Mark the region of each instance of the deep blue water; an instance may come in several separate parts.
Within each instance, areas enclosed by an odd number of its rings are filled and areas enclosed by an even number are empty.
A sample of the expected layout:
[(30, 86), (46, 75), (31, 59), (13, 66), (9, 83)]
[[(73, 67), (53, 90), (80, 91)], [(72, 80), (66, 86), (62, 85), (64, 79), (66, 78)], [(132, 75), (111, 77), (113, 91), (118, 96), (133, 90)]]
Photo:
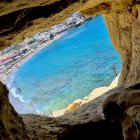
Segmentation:
[(121, 68), (121, 61), (119, 56), (115, 49), (113, 48), (103, 17), (100, 16), (71, 31), (65, 35), (42, 50), (19, 68), (19, 69), (12, 77), (12, 83), (11, 84), (13, 88), (17, 87), (21, 89), (21, 93), (16, 92), (21, 96), (23, 100), (29, 104), (36, 104), (36, 108), (43, 112), (48, 112), (48, 110), (54, 111), (60, 109), (65, 108), (67, 103), (68, 105), (78, 98), (82, 98), (90, 94), (93, 89), (101, 86), (105, 86), (109, 85), (111, 81), (116, 77), (112, 69), (112, 64), (115, 64), (117, 73), (119, 73)]

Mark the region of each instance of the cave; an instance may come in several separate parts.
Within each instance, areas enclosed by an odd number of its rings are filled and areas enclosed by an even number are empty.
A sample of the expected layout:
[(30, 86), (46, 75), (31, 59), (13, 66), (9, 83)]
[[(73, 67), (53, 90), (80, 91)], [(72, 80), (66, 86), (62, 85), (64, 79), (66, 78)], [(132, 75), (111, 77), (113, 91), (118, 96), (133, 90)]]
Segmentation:
[[(105, 139), (110, 140), (139, 140), (140, 136), (140, 114), (140, 92), (139, 88), (140, 78), (140, 59), (139, 55), (140, 51), (140, 44), (139, 40), (140, 28), (140, 15), (139, 17), (140, 7), (139, 0), (89, 0), (80, 10), (83, 14), (90, 16), (95, 16), (103, 14), (107, 24), (112, 41), (116, 49), (119, 53), (122, 59), (123, 67), (120, 76), (118, 87), (112, 90), (82, 106), (73, 112), (60, 117), (55, 118), (51, 118), (43, 116), (33, 115), (21, 115), (21, 116), (17, 113), (9, 102), (8, 97), (8, 91), (5, 85), (1, 83), (0, 84), (0, 139), (4, 140), (5, 139), (13, 140), (14, 139), (44, 139), (51, 140), (88, 139), (101, 140)], [(7, 26), (11, 26), (11, 30), (3, 31), (1, 32), (1, 36), (8, 34), (16, 29), (21, 29), (28, 22), (32, 20), (41, 16), (45, 17), (54, 14), (50, 12), (45, 15), (44, 12), (46, 8), (43, 8), (39, 6), (28, 11), (28, 15), (23, 18), (25, 22), (16, 24), (18, 25), (13, 27), (16, 18), (21, 13), (18, 11), (11, 13), (12, 21), (11, 23), (4, 21), (7, 21), (6, 15), (0, 18), (0, 20), (4, 20), (0, 24), (2, 31)], [(115, 104), (114, 111), (118, 111), (118, 107), (122, 111), (119, 115), (115, 113), (112, 118), (111, 108), (107, 114), (103, 111), (106, 107), (110, 106), (110, 102), (112, 103), (111, 106)], [(58, 12), (63, 7), (56, 8), (55, 4), (52, 11)], [(62, 4), (66, 8), (69, 3), (67, 2)], [(37, 13), (38, 10), (42, 12)]]

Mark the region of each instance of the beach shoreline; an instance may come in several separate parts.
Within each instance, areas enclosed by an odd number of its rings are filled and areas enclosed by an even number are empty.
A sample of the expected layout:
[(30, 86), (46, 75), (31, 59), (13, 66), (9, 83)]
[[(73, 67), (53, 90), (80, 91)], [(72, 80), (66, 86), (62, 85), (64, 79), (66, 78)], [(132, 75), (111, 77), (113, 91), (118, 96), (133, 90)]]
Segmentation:
[(61, 34), (55, 36), (54, 39), (47, 42), (42, 45), (42, 47), (40, 44), (38, 48), (34, 50), (30, 50), (29, 53), (28, 53), (24, 56), (23, 57), (18, 59), (19, 60), (16, 60), (10, 64), (6, 66), (2, 69), (0, 69), (0, 78), (1, 82), (5, 84), (6, 86), (8, 83), (9, 78), (13, 75), (11, 74), (13, 74), (17, 71), (20, 66), (21, 68), (21, 64), (22, 65), (30, 59), (36, 54), (44, 48), (46, 47), (54, 41), (58, 39), (63, 36), (66, 32), (65, 33), (61, 33)]
[[(38, 48), (34, 50), (30, 50), (30, 52), (26, 55), (10, 64), (5, 67), (3, 68), (5, 69), (0, 69), (0, 79), (2, 83), (6, 85), (9, 90), (9, 92), (11, 88), (9, 87), (11, 86), (10, 81), (11, 76), (25, 63), (30, 59), (36, 54), (40, 51), (46, 47), (54, 41), (58, 39), (64, 35), (65, 35), (66, 32), (63, 32), (63, 33), (56, 35), (53, 40), (51, 40), (47, 42), (42, 45), (38, 46)], [(33, 106), (32, 107), (26, 103), (21, 101), (21, 100), (17, 95), (16, 97), (10, 92), (9, 93), (9, 98), (10, 102), (14, 107), (17, 112), (21, 114), (28, 114), (26, 113), (33, 114), (39, 114)], [(19, 107), (19, 105), (23, 107), (22, 111)]]

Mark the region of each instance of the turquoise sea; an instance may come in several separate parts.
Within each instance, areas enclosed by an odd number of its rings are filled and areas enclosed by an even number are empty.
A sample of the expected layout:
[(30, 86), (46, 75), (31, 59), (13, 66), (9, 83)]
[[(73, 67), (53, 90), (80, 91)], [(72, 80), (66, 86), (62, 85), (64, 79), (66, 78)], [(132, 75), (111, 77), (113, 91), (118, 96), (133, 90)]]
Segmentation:
[[(114, 49), (109, 36), (103, 17), (99, 16), (87, 22), (83, 25), (69, 32), (59, 39), (55, 41), (48, 46), (43, 49), (20, 67), (10, 78), (10, 88), (12, 95), (20, 97), (21, 101), (38, 110), (47, 114), (50, 110), (53, 111), (65, 108), (68, 105), (78, 98), (82, 98), (90, 94), (93, 89), (102, 86), (108, 86), (115, 77), (115, 75), (112, 69), (112, 65), (115, 64), (115, 68), (118, 74), (121, 68), (121, 61), (119, 56), (115, 49)], [(25, 114), (25, 107), (23, 110), (23, 106), (21, 106), (20, 112)], [(20, 104), (18, 104), (18, 105), (20, 109)]]

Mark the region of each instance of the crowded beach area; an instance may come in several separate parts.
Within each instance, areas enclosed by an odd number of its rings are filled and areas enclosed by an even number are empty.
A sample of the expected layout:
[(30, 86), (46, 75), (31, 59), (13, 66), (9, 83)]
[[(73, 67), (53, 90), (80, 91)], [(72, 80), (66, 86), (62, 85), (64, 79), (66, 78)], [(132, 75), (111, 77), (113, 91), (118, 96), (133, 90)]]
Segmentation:
[(88, 20), (90, 20), (85, 17), (81, 13), (77, 12), (77, 13), (72, 14), (72, 16), (67, 19), (62, 23), (57, 25), (55, 25), (50, 29), (46, 30), (36, 34), (33, 36), (27, 38), (22, 42), (21, 43), (12, 45), (0, 51), (0, 78), (3, 83), (6, 84), (8, 79), (21, 65), (22, 64), (29, 60), (30, 58), (40, 50), (48, 45), (55, 40), (59, 38), (69, 31), (79, 26)]

